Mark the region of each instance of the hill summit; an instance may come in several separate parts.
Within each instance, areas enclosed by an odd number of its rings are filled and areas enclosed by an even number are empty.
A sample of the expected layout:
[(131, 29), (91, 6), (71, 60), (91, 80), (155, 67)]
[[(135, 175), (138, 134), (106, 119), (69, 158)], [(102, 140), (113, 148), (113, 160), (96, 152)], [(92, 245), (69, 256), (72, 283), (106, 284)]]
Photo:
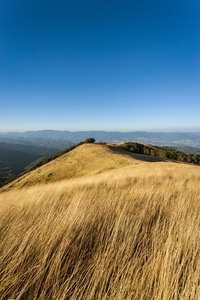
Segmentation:
[(2, 189), (13, 188), (20, 188), (26, 186), (32, 186), (38, 184), (42, 184), (86, 176), (90, 175), (99, 174), (108, 171), (126, 167), (130, 165), (135, 165), (143, 163), (146, 161), (161, 161), (162, 159), (157, 158), (143, 155), (135, 154), (122, 149), (116, 146), (112, 145), (103, 145), (87, 143), (77, 147), (69, 152), (60, 156), (44, 165), (41, 166), (32, 171), (25, 174), (9, 184)]
[(67, 179), (70, 179), (102, 173), (111, 170), (122, 168), (131, 165), (136, 165), (147, 162), (166, 161), (171, 159), (179, 161), (200, 164), (200, 155), (192, 154), (186, 154), (168, 147), (168, 148), (149, 145), (147, 144), (127, 142), (118, 144), (108, 144), (102, 143), (94, 145), (95, 139), (89, 138), (82, 142), (81, 142), (41, 161), (32, 168), (33, 170), (25, 174), (14, 181), (7, 185), (2, 190), (13, 188), (20, 188), (26, 186), (30, 186), (38, 184), (43, 184), (51, 182), (55, 182)]

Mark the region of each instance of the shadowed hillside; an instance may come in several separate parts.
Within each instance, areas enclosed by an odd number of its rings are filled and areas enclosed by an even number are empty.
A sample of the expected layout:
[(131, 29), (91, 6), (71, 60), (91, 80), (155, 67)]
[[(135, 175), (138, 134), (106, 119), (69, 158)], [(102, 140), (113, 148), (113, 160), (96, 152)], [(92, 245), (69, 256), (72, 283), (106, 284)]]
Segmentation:
[(54, 148), (55, 149), (41, 147), (31, 146), (16, 144), (4, 143), (0, 142), (0, 184), (7, 180), (12, 180), (12, 179), (17, 177), (21, 173), (25, 172), (31, 168), (31, 164), (35, 164), (37, 160), (38, 161), (45, 157), (49, 156), (58, 151), (58, 149)]
[[(32, 300), (55, 299), (147, 299), (161, 300), (182, 299), (200, 299), (200, 238), (199, 234), (200, 222), (200, 167), (188, 164), (176, 163), (155, 157), (133, 153), (106, 145), (85, 144), (30, 173), (10, 187), (10, 191), (0, 193), (0, 299)], [(52, 172), (52, 178), (46, 182), (48, 172)]]

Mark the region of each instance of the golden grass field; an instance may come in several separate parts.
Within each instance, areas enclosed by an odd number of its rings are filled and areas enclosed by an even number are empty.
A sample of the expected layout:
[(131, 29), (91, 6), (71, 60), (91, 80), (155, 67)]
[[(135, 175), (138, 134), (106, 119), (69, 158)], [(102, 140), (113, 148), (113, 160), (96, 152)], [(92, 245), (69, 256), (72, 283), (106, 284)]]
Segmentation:
[[(187, 164), (176, 163), (142, 155), (131, 154), (111, 147), (93, 144), (81, 146), (50, 163), (31, 172), (0, 190), (0, 299), (31, 300), (53, 299), (57, 300), (74, 299), (153, 299), (157, 300), (186, 299), (200, 299), (200, 167)], [(51, 180), (47, 180), (50, 172)]]

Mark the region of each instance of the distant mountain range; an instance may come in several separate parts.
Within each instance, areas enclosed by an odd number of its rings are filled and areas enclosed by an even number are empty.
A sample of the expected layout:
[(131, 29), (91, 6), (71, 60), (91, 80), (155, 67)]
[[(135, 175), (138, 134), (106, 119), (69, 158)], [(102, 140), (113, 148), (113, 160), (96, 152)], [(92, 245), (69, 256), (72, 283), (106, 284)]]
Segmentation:
[(162, 146), (179, 146), (200, 147), (200, 132), (148, 132), (144, 131), (122, 132), (98, 131), (80, 131), (72, 132), (68, 131), (46, 130), (39, 131), (14, 132), (2, 133), (0, 135), (0, 142), (14, 143), (28, 145), (33, 145), (43, 147), (54, 148), (58, 148), (62, 150), (70, 145), (78, 143), (90, 137), (95, 138), (97, 142), (115, 143), (126, 142), (135, 142), (144, 143)]

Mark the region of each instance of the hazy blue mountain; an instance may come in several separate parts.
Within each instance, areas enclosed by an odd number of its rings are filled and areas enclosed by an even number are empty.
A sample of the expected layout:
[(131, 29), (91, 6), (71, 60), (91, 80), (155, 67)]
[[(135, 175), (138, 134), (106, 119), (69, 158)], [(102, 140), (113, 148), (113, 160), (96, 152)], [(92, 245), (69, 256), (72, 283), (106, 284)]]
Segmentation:
[(10, 143), (13, 144), (17, 144), (41, 147), (48, 148), (53, 149), (51, 148), (55, 148), (61, 150), (62, 150), (74, 144), (74, 142), (70, 142), (68, 141), (64, 138), (61, 139), (52, 137), (45, 137), (45, 135), (42, 137), (35, 137), (30, 135), (30, 136), (14, 134), (2, 135), (0, 133), (0, 142)]
[(137, 142), (150, 144), (157, 145), (164, 145), (179, 146), (183, 145), (193, 147), (200, 147), (200, 132), (148, 132), (144, 131), (124, 132), (90, 131), (80, 131), (72, 132), (68, 131), (46, 130), (42, 130), (40, 131), (12, 132), (0, 134), (0, 141), (10, 143), (15, 143), (27, 145), (32, 145), (49, 147), (53, 148), (55, 147), (61, 150), (73, 144), (77, 143), (86, 139), (90, 137), (94, 137), (97, 142), (117, 143), (124, 142)]

